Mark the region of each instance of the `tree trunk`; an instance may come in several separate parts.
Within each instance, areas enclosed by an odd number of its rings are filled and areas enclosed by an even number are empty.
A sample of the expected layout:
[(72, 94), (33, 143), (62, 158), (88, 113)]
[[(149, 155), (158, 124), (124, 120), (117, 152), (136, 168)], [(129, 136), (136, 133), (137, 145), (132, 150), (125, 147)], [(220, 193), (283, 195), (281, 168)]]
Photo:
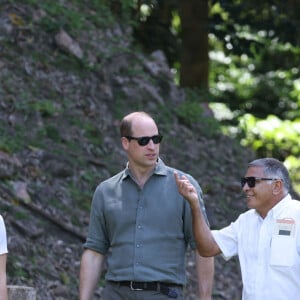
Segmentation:
[(185, 0), (183, 1), (178, 1), (180, 19), (181, 17), (182, 35), (181, 57), (180, 78), (180, 86), (185, 87), (201, 87), (208, 88), (209, 59), (208, 61), (208, 0)]
[(9, 285), (7, 286), (8, 294), (8, 300), (36, 300), (36, 291), (34, 288), (25, 286), (17, 286)]

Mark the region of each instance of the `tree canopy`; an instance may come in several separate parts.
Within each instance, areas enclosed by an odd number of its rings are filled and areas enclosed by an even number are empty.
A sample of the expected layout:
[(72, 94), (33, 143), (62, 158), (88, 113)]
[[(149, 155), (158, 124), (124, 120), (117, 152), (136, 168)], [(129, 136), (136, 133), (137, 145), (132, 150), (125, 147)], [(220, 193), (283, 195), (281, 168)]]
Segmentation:
[[(177, 81), (184, 87), (189, 87), (200, 90), (198, 101), (209, 102), (225, 127), (223, 131), (241, 140), (241, 143), (254, 149), (258, 156), (273, 156), (283, 161), (294, 168), (293, 176), (297, 177), (297, 171), (300, 166), (297, 159), (300, 155), (299, 139), (300, 99), (300, 0), (280, 1), (281, 0), (264, 1), (236, 0), (208, 1), (207, 9), (203, 1), (185, 1), (183, 15), (181, 1), (138, 1), (138, 6), (148, 5), (148, 18), (139, 20), (144, 27), (152, 16), (151, 12), (156, 12), (157, 23), (151, 22), (152, 30), (157, 26), (164, 26), (164, 34), (170, 38), (155, 36), (156, 44), (151, 43), (153, 36), (149, 35), (145, 38), (148, 42), (143, 44), (146, 50), (151, 51), (160, 45), (165, 52), (171, 67), (177, 70), (180, 77)], [(167, 22), (159, 23), (159, 15), (168, 15)], [(195, 70), (201, 70), (202, 78)], [(137, 40), (143, 42), (137, 34)], [(208, 54), (203, 53), (203, 48)], [(206, 48), (206, 37), (208, 43)], [(172, 43), (167, 42), (172, 39)], [(202, 49), (199, 43), (203, 45)]]

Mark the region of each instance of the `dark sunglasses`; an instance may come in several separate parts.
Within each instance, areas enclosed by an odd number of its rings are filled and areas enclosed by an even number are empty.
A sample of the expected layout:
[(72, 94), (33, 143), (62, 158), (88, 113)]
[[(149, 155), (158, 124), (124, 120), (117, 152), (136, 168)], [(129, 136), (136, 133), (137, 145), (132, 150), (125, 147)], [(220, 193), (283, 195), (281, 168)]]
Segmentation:
[(255, 187), (256, 181), (262, 180), (269, 181), (281, 180), (277, 178), (269, 178), (253, 177), (242, 177), (241, 180), (241, 187), (243, 188), (246, 183), (247, 183), (250, 188), (251, 188)]
[(150, 136), (139, 137), (125, 136), (129, 141), (134, 140), (136, 140), (140, 146), (145, 146), (150, 142), (148, 141), (152, 140), (154, 144), (159, 144), (161, 141), (163, 137), (162, 135), (156, 135), (149, 137)]

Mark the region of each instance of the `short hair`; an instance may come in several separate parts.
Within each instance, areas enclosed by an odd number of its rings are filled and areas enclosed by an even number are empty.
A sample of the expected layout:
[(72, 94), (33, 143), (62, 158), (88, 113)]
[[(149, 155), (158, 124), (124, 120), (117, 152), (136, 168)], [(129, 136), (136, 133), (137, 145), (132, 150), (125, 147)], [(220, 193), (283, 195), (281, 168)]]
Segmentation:
[(139, 116), (149, 117), (150, 118), (155, 122), (151, 115), (143, 111), (136, 111), (138, 112), (134, 112), (127, 115), (121, 120), (120, 125), (120, 137), (131, 136), (132, 134), (132, 121), (134, 117)]
[(289, 173), (287, 169), (282, 162), (274, 158), (261, 158), (253, 161), (248, 164), (248, 168), (251, 167), (262, 167), (265, 175), (279, 178), (283, 181), (284, 189), (285, 192), (289, 192), (290, 186), (291, 185), (290, 180)]

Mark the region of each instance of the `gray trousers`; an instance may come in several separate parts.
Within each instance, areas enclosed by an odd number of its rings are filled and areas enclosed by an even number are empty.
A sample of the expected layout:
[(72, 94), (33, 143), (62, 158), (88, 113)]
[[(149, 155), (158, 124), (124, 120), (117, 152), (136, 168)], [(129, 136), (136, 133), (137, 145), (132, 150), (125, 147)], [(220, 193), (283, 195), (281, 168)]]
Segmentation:
[(130, 287), (125, 286), (121, 286), (117, 283), (106, 282), (106, 284), (101, 294), (101, 299), (106, 300), (173, 300), (171, 299), (178, 300), (183, 300), (183, 289), (180, 287), (172, 287), (177, 293), (178, 294), (177, 298), (172, 298), (157, 291), (153, 291), (143, 290), (140, 291), (136, 290), (131, 290)]

